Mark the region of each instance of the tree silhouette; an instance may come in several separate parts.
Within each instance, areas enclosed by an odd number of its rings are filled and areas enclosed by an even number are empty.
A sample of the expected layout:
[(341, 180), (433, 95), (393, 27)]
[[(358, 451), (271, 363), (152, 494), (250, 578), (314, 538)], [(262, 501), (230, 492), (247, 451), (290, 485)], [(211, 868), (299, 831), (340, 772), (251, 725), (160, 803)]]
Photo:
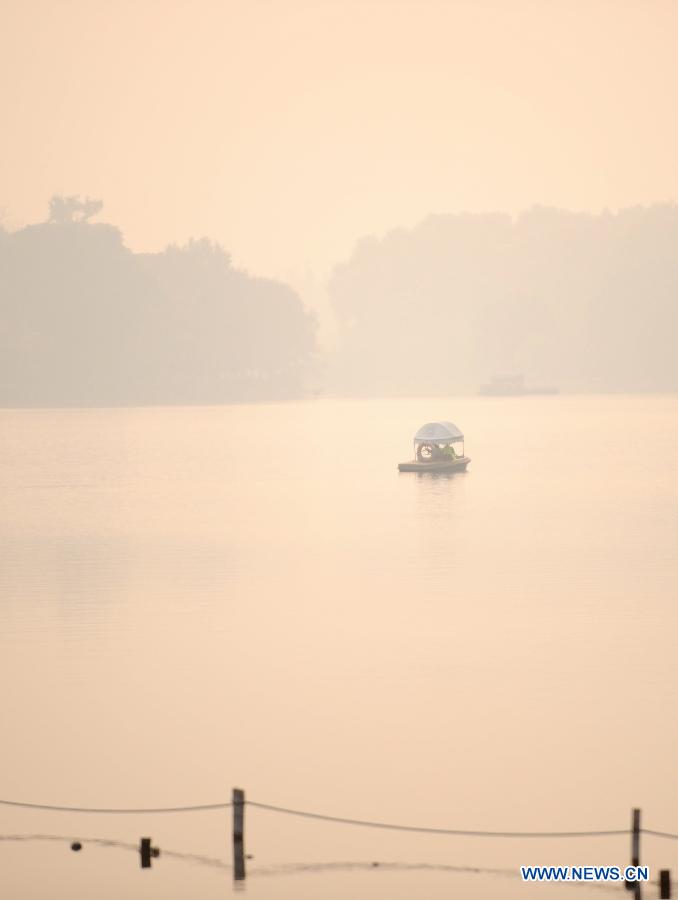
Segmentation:
[(79, 222), (84, 223), (99, 212), (103, 206), (103, 201), (87, 197), (82, 201), (78, 195), (65, 196), (61, 195), (53, 195), (49, 203), (49, 222), (53, 224), (67, 224)]
[(296, 294), (284, 284), (253, 277), (234, 268), (225, 249), (205, 238), (155, 254), (133, 254), (124, 244), (121, 233), (109, 224), (87, 222), (101, 207), (100, 201), (56, 196), (50, 204), (50, 220), (12, 232), (0, 229), (0, 406), (111, 405), (210, 403), (295, 397), (303, 393), (306, 375), (314, 363), (315, 321)]
[(340, 345), (335, 355), (331, 387), (334, 391), (381, 394), (473, 392), (493, 374), (523, 374), (531, 385), (558, 385), (564, 390), (678, 390), (678, 358), (673, 341), (678, 328), (678, 205), (655, 206), (594, 215), (537, 207), (517, 217), (483, 214), (431, 216), (412, 229), (399, 229), (358, 243), (350, 260), (335, 268), (328, 288), (340, 331)]

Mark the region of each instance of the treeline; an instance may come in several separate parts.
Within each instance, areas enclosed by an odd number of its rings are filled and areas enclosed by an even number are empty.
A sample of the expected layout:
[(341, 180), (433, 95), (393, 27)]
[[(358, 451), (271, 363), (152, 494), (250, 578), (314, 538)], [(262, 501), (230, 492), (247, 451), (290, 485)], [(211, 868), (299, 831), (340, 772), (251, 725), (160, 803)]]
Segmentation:
[(155, 254), (135, 254), (125, 247), (120, 232), (112, 226), (87, 221), (101, 208), (100, 202), (58, 197), (52, 199), (49, 221), (10, 233), (0, 230), (0, 406), (180, 404), (299, 397), (314, 363), (316, 321), (292, 290), (279, 282), (252, 277), (233, 268), (225, 250), (204, 239)]
[[(335, 268), (329, 283), (330, 299), (340, 334), (335, 351), (322, 361), (324, 388), (331, 393), (400, 395), (473, 392), (492, 375), (523, 374), (529, 385), (588, 391), (678, 390), (678, 207), (660, 206), (595, 215), (574, 214), (552, 209), (535, 209), (515, 219), (500, 215), (431, 216), (418, 227), (360, 241), (349, 261)], [(320, 385), (315, 318), (289, 286), (236, 271), (224, 249), (204, 239), (155, 254), (132, 254), (115, 227), (88, 221), (101, 209), (100, 201), (54, 197), (48, 221), (13, 232), (0, 229), (0, 406), (176, 404), (295, 398)]]
[(371, 394), (472, 392), (492, 374), (524, 374), (530, 384), (560, 386), (565, 391), (678, 390), (678, 355), (674, 346), (678, 329), (678, 207), (660, 206), (595, 215), (574, 214), (540, 207), (515, 219), (500, 215), (456, 215), (431, 217), (414, 229), (393, 231), (382, 239), (368, 238), (359, 243), (349, 261), (335, 269), (330, 284), (330, 296), (340, 329), (340, 347), (333, 360), (332, 381), (346, 391)]

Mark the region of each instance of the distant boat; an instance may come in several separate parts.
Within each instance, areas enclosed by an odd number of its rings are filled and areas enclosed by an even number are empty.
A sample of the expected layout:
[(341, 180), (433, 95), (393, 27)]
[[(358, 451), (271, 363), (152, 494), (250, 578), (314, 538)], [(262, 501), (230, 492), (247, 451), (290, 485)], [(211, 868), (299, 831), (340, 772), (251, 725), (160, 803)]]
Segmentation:
[(480, 386), (479, 391), (479, 395), (490, 396), (512, 396), (535, 395), (554, 395), (559, 393), (558, 387), (529, 387), (525, 385), (523, 374), (513, 376), (492, 376), (490, 382)]
[[(422, 426), (414, 436), (414, 443), (415, 459), (410, 461), (397, 464), (400, 472), (442, 472), (465, 471), (470, 459), (464, 453), (464, 436), (454, 423), (446, 421), (428, 423)], [(460, 453), (455, 449), (455, 445), (460, 446)]]

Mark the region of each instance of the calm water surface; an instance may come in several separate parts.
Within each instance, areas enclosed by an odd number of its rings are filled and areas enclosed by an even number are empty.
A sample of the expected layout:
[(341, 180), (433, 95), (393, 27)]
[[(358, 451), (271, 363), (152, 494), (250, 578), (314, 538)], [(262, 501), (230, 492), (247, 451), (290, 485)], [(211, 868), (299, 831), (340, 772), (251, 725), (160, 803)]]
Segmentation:
[[(171, 409), (2, 411), (0, 445), (0, 640), (4, 732), (0, 798), (69, 805), (137, 807), (219, 802), (241, 785), (252, 800), (343, 816), (453, 828), (508, 830), (578, 830), (626, 828), (632, 805), (642, 806), (646, 826), (677, 832), (678, 674), (678, 397), (561, 397), (416, 399)], [(587, 889), (525, 887), (511, 878), (442, 872), (339, 871), (254, 877), (254, 869), (296, 863), (376, 860), (501, 868), (527, 863), (626, 863), (627, 838), (565, 841), (505, 840), (410, 835), (313, 822), (248, 808), (247, 850), (254, 855), (247, 893), (252, 898), (493, 898), (597, 896)], [(5, 896), (62, 900), (222, 897), (231, 893), (229, 872), (167, 857), (142, 874), (131, 851), (89, 847), (77, 856), (61, 845), (0, 842)], [(0, 808), (0, 833), (105, 837), (134, 842), (147, 833), (163, 848), (229, 859), (228, 814), (220, 811), (164, 816), (84, 816)], [(411, 455), (411, 435), (424, 421), (450, 418), (464, 429), (472, 462), (467, 475), (428, 477), (397, 473), (395, 464)], [(671, 867), (674, 845), (646, 838), (646, 863)]]

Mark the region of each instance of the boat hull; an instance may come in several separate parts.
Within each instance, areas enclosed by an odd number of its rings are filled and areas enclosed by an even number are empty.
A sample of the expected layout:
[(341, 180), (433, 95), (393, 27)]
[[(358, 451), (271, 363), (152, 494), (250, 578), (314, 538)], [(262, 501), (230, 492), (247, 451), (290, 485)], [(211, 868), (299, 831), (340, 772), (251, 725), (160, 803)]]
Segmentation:
[(452, 460), (438, 460), (430, 462), (409, 461), (397, 464), (399, 472), (426, 472), (430, 473), (464, 471), (471, 460), (467, 456)]

